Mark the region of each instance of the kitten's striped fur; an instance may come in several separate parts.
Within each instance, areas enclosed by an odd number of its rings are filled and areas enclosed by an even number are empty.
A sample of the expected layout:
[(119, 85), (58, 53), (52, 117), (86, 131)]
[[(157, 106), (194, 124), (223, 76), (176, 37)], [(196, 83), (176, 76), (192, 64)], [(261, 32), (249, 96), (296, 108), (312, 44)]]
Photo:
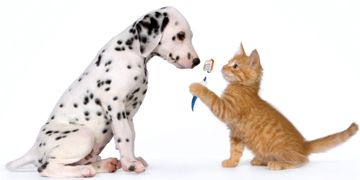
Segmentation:
[(321, 152), (333, 147), (345, 141), (357, 132), (358, 128), (358, 124), (352, 123), (348, 129), (325, 137), (310, 141), (306, 141), (297, 129), (278, 111), (258, 95), (262, 73), (262, 68), (257, 50), (253, 50), (250, 56), (246, 55), (242, 45), (240, 46), (240, 52), (231, 59), (228, 64), (223, 67), (222, 71), (224, 77), (229, 83), (221, 98), (200, 83), (195, 83), (190, 86), (190, 90), (192, 94), (199, 97), (211, 110), (215, 115), (229, 127), (230, 131), (231, 152), (230, 158), (222, 162), (223, 167), (234, 167), (238, 164), (245, 146), (253, 152), (255, 156), (251, 163), (252, 165), (265, 166), (273, 170), (278, 170), (299, 167), (308, 161), (308, 155), (311, 153)]

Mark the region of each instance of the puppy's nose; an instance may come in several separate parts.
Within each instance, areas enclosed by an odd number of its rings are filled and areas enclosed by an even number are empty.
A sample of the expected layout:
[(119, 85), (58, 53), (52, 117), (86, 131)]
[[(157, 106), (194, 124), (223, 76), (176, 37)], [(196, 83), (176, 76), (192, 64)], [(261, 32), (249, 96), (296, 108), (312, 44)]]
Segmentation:
[(198, 58), (197, 58), (193, 59), (193, 61), (192, 68), (198, 65), (199, 63), (200, 65), (200, 59)]

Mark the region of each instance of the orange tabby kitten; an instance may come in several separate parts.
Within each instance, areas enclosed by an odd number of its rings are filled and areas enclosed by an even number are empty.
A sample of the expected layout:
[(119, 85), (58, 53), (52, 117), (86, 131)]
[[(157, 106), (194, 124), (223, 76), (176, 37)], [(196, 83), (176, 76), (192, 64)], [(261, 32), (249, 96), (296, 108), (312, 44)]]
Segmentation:
[(255, 155), (251, 162), (252, 165), (261, 166), (266, 166), (272, 170), (279, 170), (298, 167), (302, 165), (308, 161), (308, 155), (311, 153), (321, 152), (331, 148), (345, 141), (357, 132), (358, 128), (357, 124), (352, 123), (350, 127), (344, 131), (311, 141), (306, 141), (297, 129), (278, 111), (258, 95), (259, 88), (262, 75), (262, 68), (257, 50), (253, 50), (250, 56), (246, 55), (241, 44), (240, 52), (231, 59), (227, 65), (223, 66), (222, 72), (224, 77), (229, 83), (221, 98), (200, 83), (195, 83), (190, 86), (190, 90), (192, 94), (199, 97), (211, 110), (220, 120), (227, 124), (230, 130), (230, 135), (231, 151), (230, 158), (222, 162), (222, 167), (234, 167), (238, 165), (241, 156), (245, 147), (249, 148)]

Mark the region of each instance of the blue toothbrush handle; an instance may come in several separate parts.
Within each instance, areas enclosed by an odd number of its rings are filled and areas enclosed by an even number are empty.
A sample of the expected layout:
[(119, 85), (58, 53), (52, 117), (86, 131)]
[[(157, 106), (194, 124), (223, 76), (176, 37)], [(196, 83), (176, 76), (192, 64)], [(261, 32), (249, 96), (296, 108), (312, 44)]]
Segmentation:
[(191, 108), (193, 112), (194, 110), (195, 103), (198, 97), (197, 96), (193, 96), (191, 103)]

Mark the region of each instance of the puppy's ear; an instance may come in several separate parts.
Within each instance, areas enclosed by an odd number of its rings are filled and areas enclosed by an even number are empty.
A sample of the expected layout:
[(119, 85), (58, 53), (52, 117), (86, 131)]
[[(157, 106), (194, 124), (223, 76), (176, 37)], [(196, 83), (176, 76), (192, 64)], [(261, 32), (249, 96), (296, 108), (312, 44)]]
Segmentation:
[(139, 39), (140, 47), (140, 51), (143, 57), (148, 57), (158, 45), (161, 40), (162, 36), (162, 32), (169, 22), (169, 18), (163, 14), (158, 12), (153, 13), (155, 14), (148, 14), (144, 16), (144, 17), (137, 21), (135, 25), (137, 34)]

